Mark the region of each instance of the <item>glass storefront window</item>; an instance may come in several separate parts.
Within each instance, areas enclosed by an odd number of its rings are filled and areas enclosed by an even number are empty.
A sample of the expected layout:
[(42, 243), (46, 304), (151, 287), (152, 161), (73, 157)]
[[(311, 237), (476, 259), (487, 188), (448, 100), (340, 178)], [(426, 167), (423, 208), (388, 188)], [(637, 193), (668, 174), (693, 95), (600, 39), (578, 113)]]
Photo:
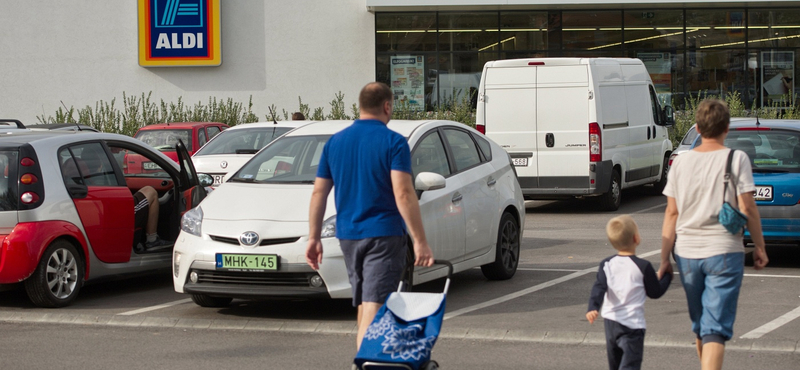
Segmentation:
[(751, 10), (749, 13), (749, 26), (748, 24), (749, 37), (748, 46), (760, 48), (768, 47), (800, 47), (800, 10), (796, 9), (771, 9), (767, 10)]
[(439, 46), (441, 51), (470, 51), (489, 50), (500, 42), (499, 35), (498, 16), (498, 12), (484, 12), (480, 13), (439, 13)]
[(500, 12), (500, 39), (499, 44), (488, 50), (501, 50), (505, 51), (526, 50), (546, 50), (548, 46), (548, 17), (547, 12)]
[(742, 98), (749, 94), (746, 76), (747, 72), (748, 58), (744, 49), (726, 50), (717, 49), (703, 50), (693, 50), (687, 50), (687, 87), (689, 94), (693, 97), (701, 95), (712, 95), (723, 97), (732, 92), (738, 92)]
[(376, 81), (385, 83), (391, 87), (398, 108), (406, 103), (410, 109), (418, 110), (422, 109), (430, 110), (430, 96), (436, 83), (437, 67), (437, 58), (435, 53), (408, 53), (410, 54), (381, 55), (377, 56), (376, 71)]
[(436, 51), (436, 17), (435, 13), (377, 13), (376, 16), (376, 50), (380, 52), (429, 51)]
[(619, 47), (622, 42), (622, 11), (564, 11), (562, 14), (562, 40), (564, 49), (581, 49), (591, 51)]
[(624, 38), (626, 48), (649, 49), (665, 49), (683, 47), (683, 10), (655, 10), (625, 11), (624, 16)]
[(475, 104), (483, 66), (487, 61), (496, 60), (497, 54), (493, 52), (488, 53), (448, 53), (440, 55), (439, 65), (439, 69), (435, 76), (436, 82), (433, 87), (430, 101), (431, 105), (440, 105), (449, 106), (450, 104), (462, 102), (465, 99), (471, 99), (471, 104)]
[(657, 95), (662, 106), (667, 105), (677, 108), (685, 106), (683, 90), (684, 77), (683, 72), (683, 64), (684, 56), (683, 52), (678, 53), (665, 51), (655, 51), (646, 49), (636, 50), (628, 50), (628, 57), (637, 58), (642, 60), (651, 78)]
[(686, 48), (693, 48), (704, 49), (726, 47), (724, 48), (739, 47), (744, 47), (746, 38), (744, 19), (745, 13), (743, 9), (720, 10), (702, 9), (686, 9)]

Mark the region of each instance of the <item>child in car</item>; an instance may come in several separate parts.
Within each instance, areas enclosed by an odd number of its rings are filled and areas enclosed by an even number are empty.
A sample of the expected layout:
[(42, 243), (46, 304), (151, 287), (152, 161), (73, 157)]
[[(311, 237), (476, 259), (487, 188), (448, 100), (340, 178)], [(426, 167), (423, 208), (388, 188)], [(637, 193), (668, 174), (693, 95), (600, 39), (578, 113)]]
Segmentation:
[(640, 369), (643, 357), (645, 329), (644, 307), (645, 295), (651, 298), (660, 298), (667, 290), (672, 278), (671, 272), (666, 274), (659, 280), (653, 267), (649, 261), (636, 257), (635, 251), (641, 240), (636, 223), (630, 215), (622, 215), (611, 219), (605, 227), (609, 241), (618, 253), (602, 261), (597, 272), (597, 279), (592, 288), (586, 318), (592, 325), (600, 312), (604, 320), (609, 368), (613, 370), (624, 369)]

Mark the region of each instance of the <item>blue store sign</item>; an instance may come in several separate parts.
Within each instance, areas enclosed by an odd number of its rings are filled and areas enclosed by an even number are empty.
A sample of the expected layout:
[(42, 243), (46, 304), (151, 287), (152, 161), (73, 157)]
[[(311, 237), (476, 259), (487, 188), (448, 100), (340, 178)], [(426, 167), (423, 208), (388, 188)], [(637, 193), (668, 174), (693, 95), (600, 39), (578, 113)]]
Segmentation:
[(217, 66), (221, 64), (219, 0), (139, 0), (139, 65), (144, 66)]

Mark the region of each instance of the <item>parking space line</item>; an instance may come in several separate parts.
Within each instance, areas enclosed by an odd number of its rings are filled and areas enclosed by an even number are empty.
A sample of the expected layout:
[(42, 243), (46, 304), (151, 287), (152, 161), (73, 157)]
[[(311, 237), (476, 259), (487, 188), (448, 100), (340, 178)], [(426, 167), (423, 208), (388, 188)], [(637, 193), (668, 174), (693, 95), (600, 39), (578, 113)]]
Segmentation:
[(745, 339), (757, 339), (770, 332), (782, 326), (799, 317), (800, 317), (800, 307), (799, 307), (779, 317), (774, 320), (755, 329), (741, 336), (740, 338)]
[[(565, 276), (536, 285), (535, 286), (494, 299), (447, 313), (446, 313), (443, 320), (446, 320), (474, 311), (495, 305), (538, 291), (585, 275), (597, 271), (597, 266), (583, 270), (577, 271)], [(643, 258), (661, 253), (660, 249), (659, 249), (639, 255), (639, 257)]]
[(123, 316), (131, 315), (135, 315), (141, 313), (152, 311), (168, 307), (186, 303), (191, 302), (191, 298), (187, 298), (189, 299), (184, 299), (167, 303), (162, 304), (143, 308), (117, 314), (118, 315), (125, 315)]
[(664, 204), (661, 204), (644, 209), (631, 213), (633, 214), (637, 214), (646, 212), (657, 208), (666, 206), (667, 203), (662, 203)]
[(517, 268), (517, 270), (522, 271), (537, 271), (558, 272), (578, 272), (583, 270), (567, 269), (558, 269), (538, 268)]

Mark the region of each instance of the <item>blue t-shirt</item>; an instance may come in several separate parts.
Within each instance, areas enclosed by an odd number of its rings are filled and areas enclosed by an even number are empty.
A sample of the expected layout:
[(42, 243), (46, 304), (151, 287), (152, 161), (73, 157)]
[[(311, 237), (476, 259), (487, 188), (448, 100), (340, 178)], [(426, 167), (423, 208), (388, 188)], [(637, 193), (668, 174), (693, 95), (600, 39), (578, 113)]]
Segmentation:
[(390, 172), (394, 170), (411, 173), (410, 151), (406, 139), (399, 134), (389, 129), (383, 122), (376, 120), (356, 120), (351, 126), (332, 136), (324, 147), (320, 160), (317, 177), (331, 179), (334, 185), (334, 192), (337, 214), (336, 237), (340, 239), (359, 239), (389, 236), (399, 236), (404, 234), (404, 223), (395, 202)]

